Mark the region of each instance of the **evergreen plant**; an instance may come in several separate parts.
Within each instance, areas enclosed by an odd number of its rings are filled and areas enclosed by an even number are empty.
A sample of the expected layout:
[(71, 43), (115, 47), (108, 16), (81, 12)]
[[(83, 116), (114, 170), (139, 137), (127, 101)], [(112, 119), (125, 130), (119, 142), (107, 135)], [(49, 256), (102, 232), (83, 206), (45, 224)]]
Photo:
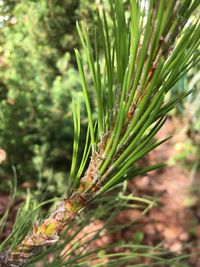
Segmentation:
[[(79, 162), (79, 142), (81, 134), (80, 107), (80, 102), (73, 101), (74, 127), (74, 150), (70, 175), (67, 188), (67, 196), (59, 201), (54, 211), (42, 222), (35, 225), (31, 232), (27, 235), (10, 251), (2, 256), (1, 266), (6, 267), (10, 266), (14, 267), (23, 266), (40, 253), (44, 247), (57, 244), (63, 230), (75, 220), (86, 208), (93, 201), (122, 182), (137, 175), (142, 175), (149, 171), (157, 169), (160, 165), (141, 167), (136, 163), (147, 154), (169, 138), (157, 142), (155, 136), (165, 122), (167, 113), (174, 107), (179, 100), (186, 96), (189, 92), (180, 93), (169, 99), (165, 98), (167, 94), (177, 81), (193, 66), (199, 61), (200, 26), (198, 20), (192, 23), (190, 17), (199, 5), (199, 0), (171, 0), (167, 1), (157, 0), (140, 1), (134, 0), (128, 1), (128, 7), (124, 5), (122, 0), (109, 0), (110, 7), (111, 21), (109, 21), (103, 8), (98, 10), (98, 27), (94, 34), (94, 50), (89, 37), (87, 26), (83, 23), (78, 23), (77, 28), (83, 49), (81, 54), (77, 49), (75, 52), (84, 95), (88, 118), (88, 130), (85, 142), (85, 149)], [(89, 85), (86, 74), (88, 69), (91, 73), (98, 113), (97, 120), (93, 116), (89, 91)], [(130, 10), (130, 16), (127, 15), (126, 9)], [(98, 48), (103, 44), (103, 52)], [(99, 38), (103, 43), (99, 45)]]

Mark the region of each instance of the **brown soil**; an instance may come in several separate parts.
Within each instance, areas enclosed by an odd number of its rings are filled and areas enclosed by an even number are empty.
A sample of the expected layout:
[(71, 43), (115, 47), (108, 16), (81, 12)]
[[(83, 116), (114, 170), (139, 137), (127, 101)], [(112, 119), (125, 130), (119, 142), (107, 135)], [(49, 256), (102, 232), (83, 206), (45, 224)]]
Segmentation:
[[(155, 245), (159, 244), (170, 251), (175, 254), (187, 253), (192, 254), (187, 261), (188, 266), (200, 267), (200, 242), (200, 207), (197, 206), (200, 202), (200, 196), (196, 193), (191, 192), (193, 188), (199, 186), (200, 178), (200, 173), (196, 173), (195, 178), (191, 182), (190, 177), (191, 172), (186, 163), (177, 161), (174, 166), (166, 166), (164, 169), (150, 172), (147, 176), (137, 177), (129, 182), (128, 191), (142, 197), (149, 196), (157, 198), (157, 206), (153, 208), (145, 215), (140, 218), (137, 223), (133, 224), (132, 226), (121, 233), (118, 233), (116, 239), (124, 239), (127, 241), (131, 241), (135, 233), (140, 232), (144, 232), (144, 239), (142, 244)], [(177, 143), (181, 144), (186, 138), (186, 132), (182, 124), (178, 121), (168, 121), (162, 130), (158, 133), (158, 138), (161, 139), (171, 134), (176, 136), (159, 147), (154, 151), (150, 153), (145, 162), (151, 165), (161, 162), (165, 162), (181, 151), (177, 151)], [(134, 210), (123, 211), (119, 216), (118, 222), (123, 223), (127, 222), (127, 219), (132, 219), (140, 215), (140, 211)], [(194, 160), (194, 156), (190, 154), (186, 160), (187, 163)]]

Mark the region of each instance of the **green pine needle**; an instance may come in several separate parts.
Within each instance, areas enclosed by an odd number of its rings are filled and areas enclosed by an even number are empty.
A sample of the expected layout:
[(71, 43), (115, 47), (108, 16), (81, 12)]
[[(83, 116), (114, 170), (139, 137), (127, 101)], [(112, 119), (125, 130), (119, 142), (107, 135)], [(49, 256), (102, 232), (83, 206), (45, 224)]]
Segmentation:
[[(141, 1), (131, 0), (128, 9), (131, 18), (126, 17), (126, 10), (122, 0), (109, 1), (110, 5), (110, 11), (98, 10), (98, 27), (95, 31), (94, 40), (95, 45), (93, 49), (86, 26), (82, 24), (77, 24), (78, 31), (89, 72), (92, 78), (96, 99), (98, 115), (96, 132), (94, 128), (95, 120), (93, 119), (88, 85), (89, 81), (83, 67), (83, 60), (81, 54), (76, 50), (77, 61), (87, 108), (91, 142), (93, 149), (93, 159), (97, 154), (99, 159), (95, 159), (95, 167), (98, 174), (98, 181), (94, 182), (101, 187), (100, 191), (104, 191), (122, 181), (131, 173), (132, 177), (143, 172), (137, 166), (137, 160), (144, 156), (159, 144), (153, 141), (154, 136), (163, 124), (163, 118), (179, 101), (191, 92), (181, 93), (167, 102), (165, 96), (178, 80), (193, 66), (199, 62), (199, 36), (200, 32), (199, 21), (193, 22), (188, 19), (198, 5), (198, 1), (175, 1), (171, 0), (167, 2), (150, 0), (145, 2), (143, 7)], [(74, 185), (78, 186), (78, 182), (85, 168), (81, 169)]]

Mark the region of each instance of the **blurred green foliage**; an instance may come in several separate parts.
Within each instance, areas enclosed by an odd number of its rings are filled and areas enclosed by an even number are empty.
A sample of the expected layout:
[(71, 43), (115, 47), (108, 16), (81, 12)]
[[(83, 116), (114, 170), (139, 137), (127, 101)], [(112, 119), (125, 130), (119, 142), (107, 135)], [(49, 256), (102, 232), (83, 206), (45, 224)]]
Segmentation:
[(171, 93), (172, 96), (184, 91), (185, 92), (191, 90), (192, 90), (192, 93), (190, 94), (180, 102), (178, 104), (176, 108), (176, 115), (180, 115), (183, 119), (188, 121), (188, 126), (191, 131), (195, 133), (200, 134), (200, 81), (200, 64), (197, 64), (195, 67), (191, 68), (191, 69), (183, 78), (179, 80), (172, 90)]
[(180, 79), (171, 92), (172, 96), (177, 94), (182, 91), (186, 92), (187, 91), (192, 90), (192, 92), (177, 105), (176, 110), (171, 112), (180, 118), (184, 123), (185, 138), (184, 142), (178, 143), (176, 147), (181, 146), (177, 150), (177, 155), (171, 159), (169, 163), (173, 165), (177, 160), (186, 163), (188, 157), (192, 156), (193, 158), (191, 164), (199, 168), (200, 164), (200, 70), (200, 64), (198, 64), (190, 70), (182, 79)]
[[(62, 187), (62, 182), (68, 172), (72, 152), (73, 136), (73, 127), (71, 103), (72, 98), (82, 98), (81, 87), (75, 61), (73, 49), (80, 45), (76, 29), (76, 20), (82, 19), (93, 25), (96, 20), (94, 9), (96, 5), (94, 1), (88, 0), (68, 0), (12, 1), (8, 0), (1, 3), (0, 43), (0, 147), (6, 151), (8, 159), (0, 171), (0, 177), (6, 177), (12, 173), (11, 165), (16, 167), (19, 183), (31, 180), (35, 183), (38, 177), (45, 180), (53, 173), (54, 177), (54, 182)], [(81, 116), (85, 117), (85, 112), (83, 108)]]

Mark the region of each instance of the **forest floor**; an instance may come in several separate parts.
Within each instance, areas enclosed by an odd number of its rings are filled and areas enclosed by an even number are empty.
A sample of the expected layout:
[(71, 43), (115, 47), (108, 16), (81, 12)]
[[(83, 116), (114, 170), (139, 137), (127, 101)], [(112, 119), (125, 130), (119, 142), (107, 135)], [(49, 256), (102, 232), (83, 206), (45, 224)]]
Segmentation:
[(182, 253), (186, 253), (191, 254), (186, 262), (188, 266), (200, 267), (200, 241), (200, 196), (199, 192), (200, 186), (200, 172), (192, 172), (191, 167), (195, 159), (195, 155), (189, 153), (184, 160), (177, 160), (173, 161), (174, 158), (179, 158), (178, 156), (182, 151), (185, 141), (188, 137), (186, 135), (186, 129), (184, 129), (184, 124), (176, 120), (168, 120), (163, 128), (158, 135), (158, 139), (163, 139), (169, 135), (174, 135), (171, 139), (159, 147), (154, 151), (150, 153), (146, 160), (151, 165), (161, 162), (169, 162), (169, 165), (160, 170), (153, 171), (145, 176), (131, 180), (128, 185), (128, 191), (141, 197), (149, 196), (157, 198), (157, 205), (151, 209), (146, 215), (140, 217), (141, 211), (132, 209), (124, 211), (119, 215), (118, 222), (124, 223), (138, 216), (140, 219), (130, 227), (117, 234), (114, 239), (124, 239), (129, 242), (133, 237), (133, 235), (139, 232), (143, 234), (142, 244), (153, 245), (161, 244), (161, 246), (178, 255)]

